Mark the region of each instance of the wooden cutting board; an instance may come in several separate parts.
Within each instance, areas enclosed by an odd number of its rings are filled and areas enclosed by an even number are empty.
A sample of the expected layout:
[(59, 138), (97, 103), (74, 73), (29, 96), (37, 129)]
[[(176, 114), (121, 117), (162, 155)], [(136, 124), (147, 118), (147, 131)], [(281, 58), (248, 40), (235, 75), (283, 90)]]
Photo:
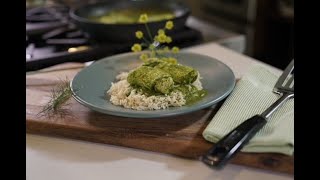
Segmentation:
[[(59, 82), (59, 79), (72, 78), (83, 66), (83, 64), (77, 63), (68, 63), (44, 70), (48, 72), (39, 73), (26, 76), (26, 131), (29, 133), (78, 139), (88, 141), (116, 145), (175, 155), (180, 157), (197, 159), (214, 145), (206, 141), (202, 136), (203, 131), (221, 105), (221, 103), (213, 107), (197, 111), (189, 114), (166, 118), (141, 119), (118, 117), (94, 112), (78, 103), (72, 98), (68, 101), (67, 114), (63, 116), (56, 115), (49, 118), (38, 115), (44, 104), (48, 101), (48, 97), (52, 88)], [(263, 153), (238, 153), (231, 163), (291, 174), (294, 174), (294, 158), (292, 157), (279, 154)]]

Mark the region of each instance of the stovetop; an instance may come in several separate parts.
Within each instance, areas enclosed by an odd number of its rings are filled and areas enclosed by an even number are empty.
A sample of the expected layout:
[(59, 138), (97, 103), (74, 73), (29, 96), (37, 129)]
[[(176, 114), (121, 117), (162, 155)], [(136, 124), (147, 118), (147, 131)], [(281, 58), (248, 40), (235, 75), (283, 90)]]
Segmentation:
[[(90, 38), (90, 36), (77, 27), (70, 19), (69, 14), (69, 7), (59, 4), (61, 5), (53, 5), (33, 8), (26, 11), (26, 71), (38, 70), (47, 67), (61, 63), (68, 62), (86, 62), (100, 59), (104, 57), (130, 51), (131, 46), (134, 42), (123, 43), (107, 42), (97, 42)], [(173, 43), (172, 41), (171, 46), (178, 46), (181, 48), (190, 46), (201, 43), (203, 40), (202, 34), (198, 31), (186, 26), (183, 30), (172, 35)]]

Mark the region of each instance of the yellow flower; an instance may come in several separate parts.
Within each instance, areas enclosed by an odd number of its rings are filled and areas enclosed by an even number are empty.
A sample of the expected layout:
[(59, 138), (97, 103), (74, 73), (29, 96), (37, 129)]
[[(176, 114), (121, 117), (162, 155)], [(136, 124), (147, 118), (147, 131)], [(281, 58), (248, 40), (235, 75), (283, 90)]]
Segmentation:
[(165, 36), (165, 31), (163, 29), (159, 29), (158, 31), (158, 35), (164, 34)]
[(171, 21), (167, 21), (165, 27), (166, 29), (171, 30), (174, 26), (173, 22)]
[(156, 36), (156, 40), (160, 42), (161, 43), (167, 42), (166, 41), (167, 36), (164, 34), (158, 34), (160, 35)]
[(142, 49), (141, 45), (136, 43), (137, 44), (134, 44), (131, 48), (132, 51), (134, 52), (138, 52), (142, 50)]
[(172, 52), (174, 53), (178, 53), (179, 52), (179, 48), (175, 46), (172, 48)]
[(141, 39), (143, 37), (143, 33), (140, 31), (136, 31), (136, 33), (135, 34), (138, 39)]
[(177, 59), (172, 57), (169, 57), (167, 60), (167, 62), (174, 64), (177, 64)]
[(166, 38), (166, 43), (171, 43), (172, 42), (172, 38), (168, 36)]
[(162, 57), (161, 60), (172, 64), (177, 64), (177, 59), (172, 57)]
[(147, 14), (141, 14), (139, 18), (138, 22), (143, 23), (147, 23), (148, 19), (148, 18)]
[(142, 54), (141, 54), (139, 58), (143, 61), (145, 62), (145, 60), (146, 62), (149, 57), (148, 54), (144, 54), (146, 53)]

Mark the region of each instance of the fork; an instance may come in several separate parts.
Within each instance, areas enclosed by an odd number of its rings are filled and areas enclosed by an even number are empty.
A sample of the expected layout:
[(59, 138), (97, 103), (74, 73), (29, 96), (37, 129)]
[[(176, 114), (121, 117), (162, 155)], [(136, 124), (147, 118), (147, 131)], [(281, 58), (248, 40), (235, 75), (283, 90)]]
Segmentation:
[(293, 59), (283, 72), (277, 81), (273, 89), (274, 93), (280, 94), (280, 98), (262, 113), (259, 116), (258, 114), (248, 119), (239, 125), (230, 132), (220, 140), (204, 155), (199, 159), (210, 167), (222, 168), (228, 161), (232, 159), (237, 152), (241, 150), (243, 146), (247, 144), (262, 127), (267, 123), (267, 119), (281, 106), (289, 99), (294, 97), (294, 61)]

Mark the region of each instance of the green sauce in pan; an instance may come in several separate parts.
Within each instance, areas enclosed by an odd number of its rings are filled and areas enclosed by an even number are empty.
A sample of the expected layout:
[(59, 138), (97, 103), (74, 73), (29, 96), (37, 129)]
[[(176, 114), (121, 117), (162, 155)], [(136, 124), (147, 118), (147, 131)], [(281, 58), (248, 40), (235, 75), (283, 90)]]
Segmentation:
[(132, 8), (128, 9), (117, 9), (110, 11), (98, 16), (92, 16), (88, 18), (90, 19), (97, 22), (108, 24), (129, 24), (138, 23), (138, 22), (140, 15), (145, 13), (148, 14), (148, 21), (151, 22), (165, 20), (171, 19), (175, 17), (174, 13), (173, 12), (169, 10), (159, 9), (139, 9)]

